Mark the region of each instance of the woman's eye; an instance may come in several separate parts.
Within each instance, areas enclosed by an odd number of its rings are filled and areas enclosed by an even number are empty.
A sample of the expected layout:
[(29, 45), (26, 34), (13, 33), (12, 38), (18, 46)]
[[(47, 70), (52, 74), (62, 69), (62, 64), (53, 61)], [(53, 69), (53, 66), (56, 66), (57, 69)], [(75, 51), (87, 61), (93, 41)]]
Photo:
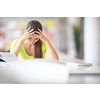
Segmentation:
[(33, 39), (31, 37), (28, 39)]

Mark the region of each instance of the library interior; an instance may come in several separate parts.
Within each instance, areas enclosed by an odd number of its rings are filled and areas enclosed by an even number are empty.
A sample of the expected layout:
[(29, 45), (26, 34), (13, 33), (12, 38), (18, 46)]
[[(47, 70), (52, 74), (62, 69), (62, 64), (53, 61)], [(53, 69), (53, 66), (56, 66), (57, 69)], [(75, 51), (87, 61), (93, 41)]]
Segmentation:
[[(0, 84), (6, 83), (10, 84), (11, 83), (17, 84), (16, 83), (29, 83), (35, 84), (42, 83), (46, 84), (50, 83), (54, 83), (60, 84), (58, 83), (67, 84), (99, 84), (100, 82), (100, 17), (0, 17)], [(12, 46), (12, 42), (17, 39), (19, 41), (21, 37), (26, 37), (24, 36), (27, 32), (26, 28), (27, 24), (31, 21), (38, 21), (41, 23), (42, 27), (42, 34), (39, 30), (39, 35), (43, 36), (43, 40), (40, 38), (39, 40), (44, 41), (45, 38), (50, 41), (51, 44), (50, 44), (46, 42), (43, 46), (46, 46), (47, 50), (45, 54), (44, 58), (38, 57), (31, 59), (25, 59), (21, 60), (20, 61), (19, 56), (16, 56), (16, 51), (12, 52), (11, 51)], [(26, 52), (30, 55), (32, 50), (31, 49)], [(18, 47), (19, 42), (17, 42), (15, 47)], [(25, 42), (23, 43), (25, 47), (27, 47), (27, 45), (25, 46)], [(49, 58), (48, 51), (51, 56)], [(55, 58), (56, 59), (51, 59), (51, 58)], [(20, 51), (19, 53), (18, 55), (20, 55)], [(57, 59), (59, 58), (59, 60), (55, 60)], [(34, 49), (37, 50), (38, 52), (38, 49)], [(58, 54), (58, 58), (57, 57)]]

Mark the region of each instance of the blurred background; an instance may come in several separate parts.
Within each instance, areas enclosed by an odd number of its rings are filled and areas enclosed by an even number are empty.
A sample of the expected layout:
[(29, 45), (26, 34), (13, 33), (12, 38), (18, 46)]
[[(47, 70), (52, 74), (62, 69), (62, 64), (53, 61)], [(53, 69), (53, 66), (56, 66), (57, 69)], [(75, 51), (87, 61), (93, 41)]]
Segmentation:
[(53, 46), (57, 52), (61, 59), (72, 58), (78, 58), (83, 60), (88, 63), (93, 63), (93, 65), (98, 66), (100, 66), (100, 18), (98, 17), (0, 17), (0, 52), (9, 52), (10, 50), (11, 42), (15, 39), (17, 39), (21, 37), (24, 33), (27, 23), (32, 20), (36, 20), (40, 21), (43, 26), (43, 33), (51, 42)]

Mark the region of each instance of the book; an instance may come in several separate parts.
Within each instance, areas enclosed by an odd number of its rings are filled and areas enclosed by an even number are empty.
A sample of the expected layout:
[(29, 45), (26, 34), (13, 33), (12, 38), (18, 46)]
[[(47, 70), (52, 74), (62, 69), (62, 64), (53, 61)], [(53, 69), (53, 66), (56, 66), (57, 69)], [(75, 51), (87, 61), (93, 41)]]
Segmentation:
[(0, 62), (8, 62), (19, 61), (18, 57), (13, 53), (9, 52), (0, 52)]
[(93, 66), (93, 64), (91, 63), (86, 63), (80, 62), (76, 62), (76, 63), (79, 67), (83, 66), (90, 67), (88, 66)]
[(7, 62), (4, 58), (2, 54), (0, 54), (0, 62)]
[(66, 62), (66, 65), (70, 68), (68, 69), (73, 69), (86, 68), (87, 67), (88, 68), (94, 65), (91, 63), (79, 62)]

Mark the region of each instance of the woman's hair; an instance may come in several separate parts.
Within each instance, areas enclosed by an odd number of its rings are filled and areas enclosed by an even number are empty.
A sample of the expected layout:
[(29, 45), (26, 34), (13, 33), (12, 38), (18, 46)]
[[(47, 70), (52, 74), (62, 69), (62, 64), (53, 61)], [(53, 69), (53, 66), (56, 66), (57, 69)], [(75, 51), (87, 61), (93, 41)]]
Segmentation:
[[(38, 31), (38, 27), (42, 32), (42, 26), (40, 22), (35, 20), (33, 20), (29, 22), (28, 23), (26, 27), (26, 31), (30, 26), (32, 30), (33, 29), (35, 30), (33, 31)], [(42, 47), (42, 41), (39, 39), (35, 44), (35, 58), (42, 58), (42, 50), (41, 45)]]

